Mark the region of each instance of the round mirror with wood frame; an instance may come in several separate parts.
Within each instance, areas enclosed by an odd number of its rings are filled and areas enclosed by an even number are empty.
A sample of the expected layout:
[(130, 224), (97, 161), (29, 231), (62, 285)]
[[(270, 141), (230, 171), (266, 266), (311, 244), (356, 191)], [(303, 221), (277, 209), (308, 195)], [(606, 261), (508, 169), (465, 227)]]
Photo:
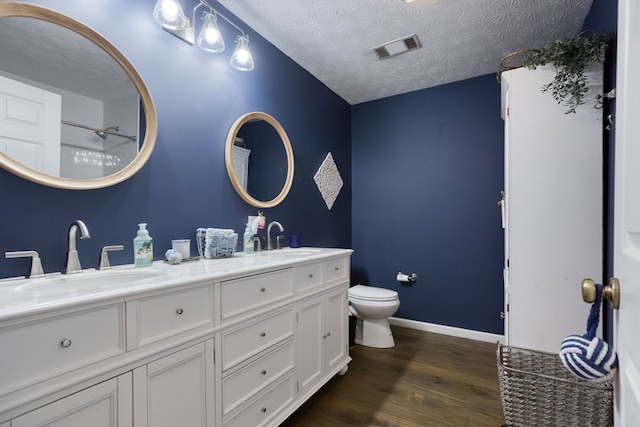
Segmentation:
[[(139, 171), (149, 158), (155, 145), (157, 134), (157, 117), (155, 107), (149, 91), (139, 73), (123, 54), (106, 39), (97, 32), (78, 21), (51, 9), (35, 5), (10, 1), (0, 1), (0, 25), (3, 25), (2, 19), (26, 19), (19, 24), (26, 25), (33, 19), (34, 27), (39, 29), (51, 24), (58, 34), (65, 37), (65, 30), (68, 35), (93, 44), (96, 51), (112, 59), (116, 68), (119, 66), (124, 75), (128, 76), (131, 85), (137, 90), (135, 105), (136, 115), (143, 115), (144, 129), (138, 124), (136, 132), (144, 136), (141, 144), (138, 138), (114, 133), (108, 134), (129, 138), (136, 146), (131, 157), (131, 161), (121, 166), (115, 172), (102, 176), (87, 178), (71, 178), (48, 173), (26, 165), (0, 149), (0, 167), (30, 181), (56, 188), (82, 190), (102, 188), (114, 185), (129, 178)], [(42, 44), (45, 49), (53, 49), (52, 40), (34, 40), (30, 39), (23, 42), (32, 45)], [(105, 129), (90, 129), (97, 135), (104, 140), (110, 129), (118, 129), (114, 127)], [(5, 37), (0, 43), (7, 42)]]
[[(238, 118), (231, 127), (227, 136), (225, 152), (225, 159), (228, 175), (233, 186), (242, 199), (252, 206), (260, 208), (270, 208), (275, 206), (282, 202), (289, 193), (293, 181), (294, 173), (294, 159), (292, 147), (289, 139), (282, 125), (273, 117), (263, 112), (250, 112)], [(239, 132), (245, 124), (257, 121), (263, 121), (271, 125), (277, 133), (282, 144), (286, 155), (286, 176), (282, 188), (277, 196), (270, 200), (259, 200), (247, 190), (246, 186), (241, 181), (236, 170), (234, 162), (234, 150)]]

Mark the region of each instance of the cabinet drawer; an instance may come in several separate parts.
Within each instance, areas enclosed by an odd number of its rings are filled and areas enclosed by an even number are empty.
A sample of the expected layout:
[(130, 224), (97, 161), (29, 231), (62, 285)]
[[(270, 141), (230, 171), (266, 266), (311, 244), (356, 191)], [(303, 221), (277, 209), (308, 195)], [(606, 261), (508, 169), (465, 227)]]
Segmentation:
[(263, 305), (293, 296), (293, 274), (291, 269), (279, 271), (223, 282), (221, 288), (221, 315), (222, 319), (226, 319), (238, 314), (257, 308)]
[(252, 356), (286, 338), (293, 336), (294, 322), (294, 313), (292, 307), (288, 309), (260, 319), (250, 324), (243, 327), (228, 331), (222, 332), (222, 369), (225, 370)]
[(324, 277), (326, 283), (336, 282), (345, 280), (349, 280), (349, 257), (340, 258), (324, 261)]
[(293, 401), (295, 384), (293, 375), (289, 375), (273, 387), (268, 390), (260, 397), (234, 416), (225, 421), (223, 425), (226, 427), (248, 427), (246, 426), (259, 427), (264, 426), (273, 416), (277, 414)]
[(314, 263), (312, 264), (308, 264), (295, 267), (295, 279), (296, 291), (301, 292), (323, 285), (323, 263)]
[(235, 372), (223, 379), (223, 390), (222, 394), (223, 404), (223, 415), (226, 415), (241, 403), (255, 394), (262, 388), (287, 372), (293, 370), (294, 356), (294, 351), (293, 341), (275, 350), (254, 362)]
[(0, 328), (0, 394), (41, 381), (125, 352), (124, 335), (124, 304), (116, 304), (32, 321)]
[(213, 309), (213, 285), (205, 285), (162, 294), (130, 301), (127, 302), (128, 334), (127, 341), (129, 350), (144, 345), (208, 324), (213, 324), (214, 320)]
[(48, 404), (11, 420), (11, 427), (56, 426), (78, 426), (78, 425), (95, 427), (123, 425), (123, 419), (131, 416), (130, 405), (128, 412), (125, 406), (128, 402), (119, 401), (119, 387), (127, 386), (131, 389), (131, 374), (125, 374), (121, 377), (123, 384), (119, 385), (119, 378), (113, 378)]

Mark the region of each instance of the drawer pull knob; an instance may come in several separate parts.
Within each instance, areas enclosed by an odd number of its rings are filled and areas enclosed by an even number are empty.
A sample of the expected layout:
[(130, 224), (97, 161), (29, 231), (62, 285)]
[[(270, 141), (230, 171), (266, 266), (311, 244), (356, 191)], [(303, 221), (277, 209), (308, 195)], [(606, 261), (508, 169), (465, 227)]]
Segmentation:
[(260, 292), (264, 293), (265, 291), (266, 293), (266, 288), (264, 287), (263, 286), (260, 290)]
[(260, 337), (265, 337), (266, 335), (266, 333), (265, 332), (261, 332), (260, 335)]
[(60, 344), (63, 348), (67, 348), (71, 346), (72, 345), (72, 341), (69, 339), (65, 339), (61, 341)]
[(266, 375), (267, 371), (266, 370), (262, 370), (261, 373), (262, 375)]
[(176, 314), (181, 315), (185, 312), (184, 311), (182, 308), (178, 308), (176, 311)]
[(329, 331), (326, 336), (329, 337), (331, 334)]
[(311, 272), (308, 276), (309, 278), (313, 278), (313, 274)]
[(339, 271), (339, 267), (335, 267), (334, 270), (335, 271)]
[(262, 407), (261, 410), (261, 412), (266, 413), (267, 409), (266, 407)]

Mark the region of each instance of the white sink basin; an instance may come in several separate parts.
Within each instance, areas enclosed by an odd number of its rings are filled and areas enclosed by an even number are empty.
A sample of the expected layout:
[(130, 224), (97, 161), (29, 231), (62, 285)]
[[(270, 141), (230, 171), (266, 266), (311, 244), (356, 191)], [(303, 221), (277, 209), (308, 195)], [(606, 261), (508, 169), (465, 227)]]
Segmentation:
[(56, 275), (48, 277), (30, 279), (26, 279), (23, 283), (18, 284), (14, 289), (20, 292), (61, 292), (65, 293), (76, 292), (85, 293), (99, 289), (110, 289), (126, 287), (138, 284), (143, 281), (163, 275), (163, 271), (152, 269), (128, 269), (124, 270), (111, 270), (79, 273), (67, 275)]

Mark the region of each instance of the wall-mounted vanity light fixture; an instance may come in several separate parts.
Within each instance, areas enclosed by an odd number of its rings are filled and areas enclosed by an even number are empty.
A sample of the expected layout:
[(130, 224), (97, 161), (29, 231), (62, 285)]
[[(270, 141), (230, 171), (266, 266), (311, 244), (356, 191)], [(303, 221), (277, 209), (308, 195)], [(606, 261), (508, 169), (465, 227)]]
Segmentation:
[[(193, 10), (191, 19), (185, 15), (181, 6), (179, 0), (157, 0), (153, 13), (154, 20), (167, 31), (190, 44), (196, 44), (202, 49), (209, 52), (218, 53), (225, 51), (225, 44), (217, 23), (218, 16), (238, 30), (241, 34), (236, 37), (236, 47), (230, 60), (231, 66), (242, 71), (251, 71), (254, 67), (254, 62), (249, 47), (249, 38), (244, 31), (226, 17), (216, 10), (204, 0), (200, 0)], [(201, 19), (204, 21), (196, 41), (195, 34), (195, 28), (196, 12), (202, 5), (210, 10), (204, 11)]]

